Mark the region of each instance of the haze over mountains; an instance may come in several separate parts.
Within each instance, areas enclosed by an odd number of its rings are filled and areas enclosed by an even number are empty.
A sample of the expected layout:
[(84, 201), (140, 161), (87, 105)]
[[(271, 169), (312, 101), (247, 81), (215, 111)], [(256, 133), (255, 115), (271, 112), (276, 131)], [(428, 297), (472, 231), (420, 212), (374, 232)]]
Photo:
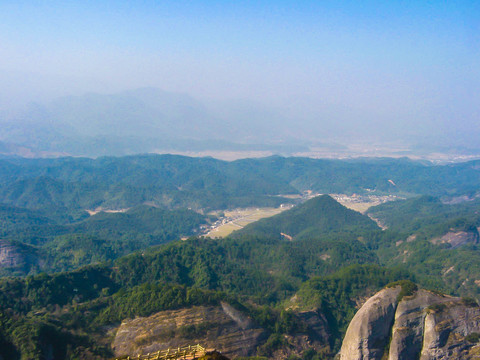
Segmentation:
[(400, 360), (477, 359), (480, 355), (480, 57), (480, 1), (198, 1), (5, 1), (0, 1), (0, 360), (90, 360), (154, 358), (161, 349), (173, 359), (171, 350), (214, 348), (222, 353), (195, 358), (207, 360), (255, 360)]
[(186, 94), (168, 92), (155, 88), (143, 88), (111, 94), (88, 93), (83, 95), (63, 97), (46, 103), (31, 103), (21, 110), (0, 112), (0, 154), (34, 157), (48, 157), (65, 155), (82, 156), (121, 155), (152, 152), (184, 152), (201, 153), (207, 150), (214, 154), (224, 151), (245, 153), (235, 157), (247, 157), (254, 152), (254, 157), (274, 154), (289, 155), (297, 154), (318, 156), (401, 155), (420, 156), (435, 152), (446, 153), (452, 155), (474, 155), (480, 153), (479, 147), (473, 139), (477, 134), (475, 129), (457, 133), (456, 137), (445, 138), (447, 130), (434, 127), (418, 131), (415, 136), (411, 136), (408, 124), (400, 129), (390, 124), (365, 121), (359, 124), (354, 121), (339, 121), (337, 114), (327, 112), (309, 120), (275, 108), (250, 101), (200, 101)]
[[(85, 95), (60, 98), (44, 105), (32, 103), (24, 110), (8, 115), (0, 115), (1, 122), (0, 139), (3, 143), (3, 153), (13, 153), (21, 151), (17, 147), (31, 150), (33, 154), (41, 152), (52, 155), (56, 153), (63, 154), (94, 156), (112, 154), (118, 155), (145, 152), (172, 150), (184, 150), (195, 151), (207, 149), (212, 150), (281, 150), (285, 143), (278, 143), (287, 135), (287, 129), (277, 126), (273, 128), (267, 124), (272, 115), (261, 109), (253, 108), (251, 104), (235, 104), (233, 110), (222, 105), (216, 105), (216, 111), (186, 94), (169, 93), (155, 88), (145, 88), (108, 95), (90, 93)], [(297, 151), (308, 149), (307, 146), (290, 147)], [(237, 114), (226, 114), (233, 111)]]

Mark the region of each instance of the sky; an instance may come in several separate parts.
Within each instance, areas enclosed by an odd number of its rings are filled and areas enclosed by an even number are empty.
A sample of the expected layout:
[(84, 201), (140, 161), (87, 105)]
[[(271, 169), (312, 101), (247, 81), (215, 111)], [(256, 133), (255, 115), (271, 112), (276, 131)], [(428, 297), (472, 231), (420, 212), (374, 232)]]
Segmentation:
[(142, 87), (155, 87), (168, 91), (186, 93), (196, 98), (211, 102), (238, 100), (252, 101), (277, 110), (293, 121), (311, 122), (317, 126), (338, 126), (338, 131), (350, 131), (352, 135), (364, 128), (416, 134), (433, 130), (447, 134), (480, 134), (480, 1), (234, 1), (70, 1), (0, 0), (0, 110), (30, 101), (48, 101), (58, 96), (77, 95), (87, 92), (110, 93)]

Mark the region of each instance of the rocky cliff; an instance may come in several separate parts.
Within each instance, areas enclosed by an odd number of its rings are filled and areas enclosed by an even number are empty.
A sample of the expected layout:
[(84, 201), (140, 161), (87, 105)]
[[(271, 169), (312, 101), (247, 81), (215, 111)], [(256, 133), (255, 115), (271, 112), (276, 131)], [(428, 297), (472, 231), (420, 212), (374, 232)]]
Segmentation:
[(28, 273), (32, 267), (36, 267), (40, 264), (35, 249), (29, 246), (11, 241), (0, 239), (0, 274), (7, 274), (18, 273), (23, 275)]
[(257, 347), (266, 336), (265, 331), (254, 324), (249, 318), (225, 303), (220, 306), (199, 306), (177, 310), (163, 311), (147, 317), (141, 317), (123, 321), (117, 331), (112, 345), (115, 353), (118, 356), (126, 354), (133, 355), (150, 353), (161, 350), (199, 343), (204, 347), (217, 349), (223, 354), (228, 357), (253, 355)]
[[(259, 350), (267, 341), (270, 334), (264, 329), (255, 324), (251, 318), (226, 303), (222, 303), (218, 306), (197, 306), (176, 310), (163, 311), (150, 316), (124, 320), (120, 326), (116, 329), (112, 347), (116, 356), (145, 354), (167, 349), (198, 343), (207, 348), (219, 350), (223, 355), (233, 359), (240, 356), (250, 356), (257, 355)], [(283, 345), (276, 348), (269, 358), (276, 359), (284, 359), (301, 356), (306, 350), (313, 349), (317, 351), (329, 351), (329, 336), (327, 319), (321, 312), (313, 311), (307, 311), (294, 314), (304, 329), (302, 333), (291, 335), (284, 335), (282, 341)]]
[(432, 239), (431, 242), (435, 244), (449, 244), (452, 249), (468, 244), (479, 244), (479, 234), (477, 229), (467, 231), (456, 231), (458, 232), (451, 231), (447, 233), (440, 237)]
[(387, 359), (391, 360), (402, 359), (419, 359), (423, 360), (446, 359), (471, 359), (480, 357), (480, 345), (475, 344), (479, 341), (480, 325), (480, 309), (475, 302), (453, 297), (441, 295), (425, 290), (418, 290), (412, 295), (398, 299), (402, 288), (398, 287), (384, 289), (368, 300), (357, 313), (352, 320), (348, 328), (341, 347), (340, 358), (345, 360), (366, 359)]

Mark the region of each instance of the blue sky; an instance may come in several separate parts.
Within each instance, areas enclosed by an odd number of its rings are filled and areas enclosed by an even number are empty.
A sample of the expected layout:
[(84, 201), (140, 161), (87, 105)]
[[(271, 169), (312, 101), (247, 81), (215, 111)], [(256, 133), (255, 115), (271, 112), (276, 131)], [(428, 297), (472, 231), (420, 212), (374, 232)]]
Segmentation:
[(400, 124), (407, 122), (428, 126), (439, 122), (447, 129), (460, 122), (467, 129), (479, 123), (480, 63), (480, 1), (137, 1), (1, 1), (0, 8), (0, 105), (34, 99), (42, 100), (57, 96), (87, 92), (113, 92), (137, 87), (152, 86), (209, 100), (242, 99), (255, 101), (307, 119), (338, 116), (338, 122), (367, 121), (372, 124), (389, 121)]

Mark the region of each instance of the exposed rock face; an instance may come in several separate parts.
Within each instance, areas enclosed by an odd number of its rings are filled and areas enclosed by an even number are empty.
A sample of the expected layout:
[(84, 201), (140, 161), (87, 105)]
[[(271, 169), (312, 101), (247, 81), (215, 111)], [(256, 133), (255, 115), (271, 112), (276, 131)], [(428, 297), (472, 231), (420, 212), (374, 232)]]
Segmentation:
[(130, 355), (145, 354), (161, 350), (199, 343), (208, 348), (215, 348), (227, 357), (244, 356), (252, 355), (266, 335), (264, 330), (255, 326), (251, 320), (240, 312), (226, 303), (221, 306), (214, 306), (206, 307), (202, 306), (176, 310), (165, 311), (143, 318), (130, 319), (123, 321), (117, 332), (112, 345), (115, 353), (118, 356), (126, 354)]
[(450, 301), (444, 303), (445, 307), (437, 309), (436, 311), (428, 311), (425, 320), (424, 342), (421, 354), (421, 360), (448, 359), (476, 359), (480, 358), (480, 347), (469, 343), (465, 337), (473, 333), (480, 333), (480, 309), (477, 307), (467, 307), (459, 298), (455, 298)]
[(451, 245), (452, 248), (456, 248), (463, 245), (468, 244), (477, 244), (479, 241), (479, 234), (477, 230), (473, 231), (467, 231), (449, 232), (446, 234), (439, 238), (432, 239), (431, 242), (435, 244), (443, 244), (447, 243)]
[(36, 255), (34, 250), (30, 247), (23, 245), (23, 246), (7, 240), (0, 240), (0, 271), (7, 269), (11, 272), (18, 272), (24, 274), (28, 273), (29, 269), (33, 266), (38, 266), (38, 259)]
[(323, 345), (328, 342), (330, 335), (328, 331), (328, 322), (324, 314), (320, 311), (306, 311), (297, 313), (298, 318), (310, 328), (309, 337), (313, 343), (313, 341), (319, 341)]
[(422, 349), (424, 326), (424, 322), (426, 313), (425, 308), (432, 304), (440, 304), (450, 299), (444, 298), (424, 290), (418, 290), (414, 297), (405, 297), (398, 305), (395, 314), (395, 320), (392, 329), (392, 333), (389, 352), (389, 360), (400, 359), (417, 359)]
[(369, 299), (361, 308), (353, 318), (347, 330), (341, 349), (341, 359), (349, 360), (362, 359), (381, 359), (383, 355), (388, 339), (390, 331), (394, 318), (397, 303), (396, 299), (401, 290), (400, 286), (395, 288), (384, 289)]
[[(184, 309), (164, 311), (145, 317), (125, 320), (116, 331), (112, 346), (116, 356), (145, 354), (186, 345), (193, 345), (198, 343), (205, 347), (218, 350), (224, 355), (233, 359), (239, 356), (251, 356), (256, 354), (258, 347), (265, 343), (269, 335), (267, 331), (257, 326), (249, 317), (226, 303), (222, 303), (218, 306), (198, 306)], [(306, 333), (284, 336), (285, 345), (275, 351), (272, 355), (272, 359), (287, 359), (293, 355), (300, 357), (308, 349), (330, 353), (329, 340), (328, 321), (323, 313), (319, 311), (303, 311), (295, 314), (299, 321), (305, 325)]]
[[(429, 360), (446, 359), (469, 359), (477, 358), (480, 354), (480, 347), (469, 342), (467, 336), (473, 333), (480, 333), (480, 308), (474, 304), (467, 304), (462, 299), (440, 295), (424, 290), (419, 290), (412, 296), (405, 297), (397, 304), (397, 298), (400, 288), (389, 288), (381, 291), (367, 301), (355, 316), (349, 326), (341, 348), (341, 359), (376, 359), (387, 358), (391, 360), (402, 359), (406, 360), (413, 359)], [(390, 314), (392, 308), (394, 316)]]
[(4, 240), (0, 240), (0, 267), (10, 268), (15, 267), (23, 266), (24, 262), (23, 256), (17, 247), (9, 242)]

